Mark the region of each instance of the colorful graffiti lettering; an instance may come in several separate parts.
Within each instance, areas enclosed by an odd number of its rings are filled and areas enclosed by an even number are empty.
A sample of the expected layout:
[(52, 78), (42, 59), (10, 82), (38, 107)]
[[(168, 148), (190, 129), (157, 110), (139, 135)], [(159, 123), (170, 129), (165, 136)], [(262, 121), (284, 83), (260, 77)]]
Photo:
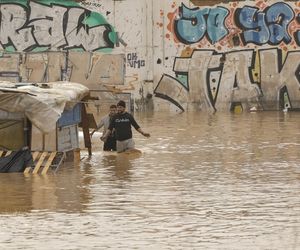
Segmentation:
[(279, 2), (271, 6), (264, 11), (259, 11), (257, 8), (253, 7), (246, 6), (236, 12), (237, 14), (238, 22), (242, 30), (244, 30), (242, 34), (242, 38), (245, 44), (250, 42), (261, 45), (262, 44), (269, 43), (272, 45), (279, 45), (282, 41), (287, 44), (291, 42), (291, 38), (288, 32), (288, 26), (290, 22), (294, 19), (294, 13), (291, 7), (287, 4)]
[[(282, 55), (281, 50), (273, 49), (263, 49), (256, 52), (253, 50), (247, 50), (235, 51), (224, 53), (218, 53), (213, 50), (195, 50), (190, 58), (176, 58), (173, 69), (176, 75), (185, 75), (189, 78), (187, 86), (177, 78), (164, 74), (160, 80), (155, 90), (155, 96), (168, 100), (177, 106), (182, 110), (185, 110), (185, 105), (193, 105), (202, 110), (231, 110), (233, 106), (237, 103), (247, 110), (253, 106), (259, 107), (265, 110), (279, 108), (279, 99), (280, 94), (283, 90), (289, 97), (289, 102), (291, 107), (296, 108), (300, 108), (300, 79), (299, 75), (300, 71), (300, 51), (294, 51), (287, 54), (284, 63), (282, 61)], [(258, 64), (260, 75), (255, 77), (260, 81), (254, 82), (254, 69)]]
[[(258, 45), (268, 44), (272, 45), (287, 44), (295, 43), (300, 44), (300, 38), (299, 31), (295, 29), (295, 23), (300, 23), (299, 14), (287, 3), (279, 2), (263, 8), (255, 6), (244, 6), (236, 9), (232, 8), (228, 9), (220, 6), (212, 8), (207, 7), (200, 9), (199, 7), (191, 9), (182, 4), (178, 9), (177, 14), (171, 20), (173, 23), (175, 39), (184, 44), (196, 44), (206, 38), (211, 45), (226, 40), (230, 41), (233, 37), (232, 31), (234, 31), (235, 39), (240, 37), (243, 46), (252, 43)], [(236, 40), (234, 44), (239, 44)], [(293, 28), (290, 27), (293, 22)], [(228, 17), (232, 20), (227, 20)]]
[(213, 44), (221, 39), (229, 33), (224, 24), (224, 21), (229, 12), (227, 9), (220, 7), (213, 9), (206, 8), (202, 10), (198, 8), (194, 9), (188, 9), (183, 3), (179, 10), (179, 18), (175, 20), (175, 30), (177, 38), (182, 42), (186, 44), (190, 44), (198, 42), (203, 38), (206, 33), (207, 37), (211, 42)]
[(3, 49), (7, 51), (44, 51), (50, 49), (61, 50), (80, 49), (84, 51), (96, 51), (114, 47), (116, 39), (116, 33), (111, 25), (107, 23), (103, 17), (98, 13), (90, 11), (81, 7), (75, 1), (42, 1), (39, 3), (28, 0), (28, 5), (13, 3), (3, 0), (0, 5), (1, 18), (0, 21), (1, 26), (0, 41)]
[(198, 110), (209, 110), (213, 111), (232, 110), (237, 104), (243, 109), (249, 109), (255, 107), (265, 110), (270, 110), (286, 108), (300, 108), (300, 52), (297, 48), (300, 44), (300, 3), (286, 3), (282, 1), (270, 4), (265, 1), (255, 1), (253, 6), (243, 5), (239, 2), (231, 3), (225, 6), (188, 8), (183, 4), (168, 16), (170, 23), (167, 27), (174, 35), (175, 44), (181, 43), (189, 45), (189, 54), (185, 54), (186, 45), (181, 53), (181, 57), (176, 57), (173, 67), (175, 77), (169, 74), (163, 74), (154, 92), (156, 96), (168, 100), (182, 110), (189, 110), (193, 107)]

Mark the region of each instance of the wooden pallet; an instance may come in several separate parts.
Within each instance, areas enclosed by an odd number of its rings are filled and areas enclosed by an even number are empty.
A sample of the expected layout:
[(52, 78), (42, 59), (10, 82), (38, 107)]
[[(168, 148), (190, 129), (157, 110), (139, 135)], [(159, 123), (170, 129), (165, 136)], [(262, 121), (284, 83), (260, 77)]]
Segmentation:
[(12, 151), (1, 151), (0, 149), (0, 157), (10, 156), (8, 155), (10, 155)]
[(46, 174), (50, 167), (57, 153), (58, 152), (42, 152), (34, 151), (36, 152), (32, 152), (33, 161), (34, 163), (34, 167), (27, 167), (24, 171), (25, 174), (29, 173), (36, 174), (40, 172), (42, 174)]
[[(55, 172), (61, 164), (65, 156), (64, 154), (59, 156), (61, 158), (57, 160), (57, 164), (53, 163), (56, 156), (58, 156), (58, 152), (45, 152), (33, 151), (35, 152), (31, 152), (34, 164), (33, 167), (28, 167), (24, 170), (24, 174), (32, 173), (33, 174), (39, 174), (37, 173), (45, 174), (47, 173), (50, 167), (55, 167)], [(0, 151), (0, 157), (10, 156), (9, 155), (13, 152), (11, 151)]]

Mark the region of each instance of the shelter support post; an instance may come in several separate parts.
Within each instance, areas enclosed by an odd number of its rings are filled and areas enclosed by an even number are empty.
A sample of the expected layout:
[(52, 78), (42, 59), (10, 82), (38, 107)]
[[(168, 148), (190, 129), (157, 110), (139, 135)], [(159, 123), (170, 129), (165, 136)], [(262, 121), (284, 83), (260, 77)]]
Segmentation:
[(89, 155), (92, 155), (92, 151), (91, 148), (92, 148), (90, 135), (89, 132), (89, 126), (88, 117), (85, 104), (82, 104), (81, 106), (82, 108), (81, 113), (81, 117), (82, 121), (81, 122), (83, 133), (85, 146), (88, 150)]

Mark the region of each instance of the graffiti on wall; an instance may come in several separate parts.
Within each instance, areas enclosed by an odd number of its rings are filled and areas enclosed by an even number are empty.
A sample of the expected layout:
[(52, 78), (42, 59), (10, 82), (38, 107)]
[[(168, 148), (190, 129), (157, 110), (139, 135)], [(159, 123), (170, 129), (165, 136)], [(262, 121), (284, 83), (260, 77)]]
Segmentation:
[(10, 51), (34, 51), (57, 50), (62, 50), (79, 49), (83, 51), (97, 51), (102, 49), (113, 48), (116, 40), (116, 33), (111, 25), (107, 23), (103, 16), (98, 13), (87, 10), (74, 1), (63, 1), (47, 0), (36, 2), (27, 0), (25, 5), (23, 1), (1, 1), (0, 8), (1, 17), (0, 22), (1, 27), (0, 34), (0, 43), (3, 50)]
[[(248, 110), (254, 107), (266, 110), (277, 108), (300, 108), (300, 51), (296, 51), (288, 52), (283, 61), (283, 55), (281, 50), (275, 49), (262, 49), (257, 51), (253, 50), (247, 50), (233, 51), (225, 53), (219, 53), (214, 50), (194, 50), (191, 57), (179, 57), (175, 59), (173, 70), (177, 77), (164, 74), (160, 80), (155, 90), (155, 95), (171, 102), (182, 110), (185, 110), (184, 105), (188, 103), (196, 106), (197, 109), (214, 111), (219, 110), (233, 110), (237, 104), (243, 109)], [(260, 74), (260, 83), (255, 81), (256, 74)], [(180, 75), (186, 77), (187, 81), (185, 82), (181, 80)], [(254, 71), (258, 64), (258, 71)]]
[(225, 26), (224, 20), (227, 16), (229, 12), (227, 9), (220, 7), (213, 9), (206, 8), (204, 9), (190, 9), (183, 5), (179, 9), (179, 18), (174, 19), (174, 30), (177, 38), (182, 42), (188, 44), (196, 43), (200, 41), (205, 35), (212, 44), (220, 40), (228, 34), (228, 30)]
[[(293, 9), (287, 4), (283, 2), (279, 2), (270, 6), (264, 10), (260, 10), (255, 7), (246, 6), (236, 11), (235, 19), (239, 27), (243, 30), (241, 34), (243, 44), (252, 43), (260, 45), (267, 44), (273, 45), (277, 45), (282, 42), (286, 44), (291, 43), (292, 39), (288, 32), (288, 29), (295, 16)], [(296, 30), (295, 34), (298, 32)]]
[(183, 4), (177, 8), (173, 4), (174, 12), (167, 14), (170, 22), (167, 27), (170, 33), (166, 34), (166, 39), (171, 40), (172, 32), (175, 44), (185, 46), (180, 56), (175, 58), (173, 69), (175, 76), (164, 74), (161, 78), (155, 90), (155, 95), (171, 102), (182, 110), (188, 110), (192, 105), (195, 109), (208, 110), (232, 110), (236, 107), (249, 110), (254, 107), (265, 110), (288, 108), (300, 108), (300, 52), (297, 48), (300, 44), (300, 4), (280, 2), (268, 5), (265, 1), (256, 1), (253, 7), (242, 3), (235, 2), (222, 6), (189, 8)]
[(137, 53), (128, 53), (126, 59), (127, 57), (127, 62), (129, 67), (134, 68), (138, 68), (138, 69), (142, 67), (145, 67), (145, 60), (139, 59), (137, 55)]
[[(284, 2), (278, 2), (268, 6), (265, 1), (258, 1), (255, 6), (239, 6), (236, 2), (228, 4), (228, 8), (220, 6), (215, 7), (195, 8), (190, 9), (183, 4), (172, 13), (168, 14), (170, 21), (169, 30), (174, 36), (174, 40), (186, 44), (193, 44), (199, 47), (206, 45), (213, 45), (218, 43), (217, 49), (226, 48), (238, 45), (242, 46), (246, 46), (250, 44), (255, 45), (279, 45), (284, 46), (289, 45), (293, 46), (300, 45), (300, 7), (293, 6)], [(168, 39), (171, 34), (167, 34)]]

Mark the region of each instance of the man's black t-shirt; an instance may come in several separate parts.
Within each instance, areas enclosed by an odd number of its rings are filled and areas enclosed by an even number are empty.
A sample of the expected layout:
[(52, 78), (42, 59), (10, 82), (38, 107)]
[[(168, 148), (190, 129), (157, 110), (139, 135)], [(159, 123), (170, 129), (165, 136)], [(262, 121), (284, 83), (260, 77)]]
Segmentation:
[(132, 134), (131, 125), (136, 129), (139, 129), (140, 127), (137, 123), (132, 115), (127, 112), (123, 112), (125, 113), (119, 113), (112, 117), (112, 119), (109, 126), (109, 130), (112, 131), (114, 127), (115, 131), (115, 135), (117, 140), (120, 141), (126, 140), (132, 138)]

